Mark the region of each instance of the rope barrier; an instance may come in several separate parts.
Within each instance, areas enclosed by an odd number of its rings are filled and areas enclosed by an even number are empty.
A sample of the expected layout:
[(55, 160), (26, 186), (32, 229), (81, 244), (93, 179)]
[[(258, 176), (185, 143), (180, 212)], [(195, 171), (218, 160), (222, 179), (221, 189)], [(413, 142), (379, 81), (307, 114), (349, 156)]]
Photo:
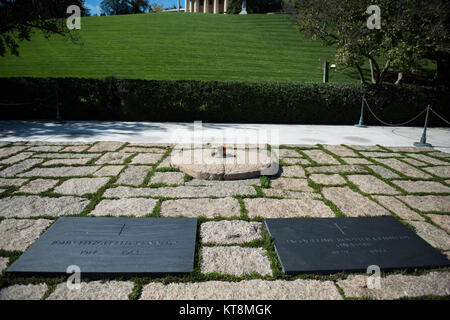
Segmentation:
[(361, 113), (359, 123), (354, 126), (359, 127), (367, 127), (363, 123), (363, 114), (364, 104), (366, 105), (369, 111), (373, 116), (377, 120), (383, 124), (387, 126), (401, 126), (409, 123), (419, 118), (422, 114), (426, 112), (425, 119), (424, 129), (421, 138), (419, 142), (414, 142), (413, 145), (417, 147), (432, 147), (432, 145), (426, 141), (427, 135), (427, 131), (429, 115), (430, 110), (439, 118), (446, 123), (450, 125), (450, 122), (440, 115), (433, 109), (429, 105), (417, 115), (409, 120), (401, 123), (394, 124), (386, 122), (380, 119), (373, 111), (370, 107), (364, 95), (363, 94), (362, 100)]
[(363, 95), (363, 100), (365, 103), (367, 107), (370, 112), (374, 117), (377, 120), (383, 124), (387, 126), (401, 126), (409, 123), (415, 120), (421, 116), (426, 110), (427, 109), (422, 110), (419, 114), (407, 121), (400, 123), (394, 124), (386, 122), (377, 117), (375, 113), (373, 112), (364, 96)]
[(448, 121), (436, 112), (434, 109), (430, 108), (431, 111), (438, 117), (447, 124), (450, 124), (450, 122)]

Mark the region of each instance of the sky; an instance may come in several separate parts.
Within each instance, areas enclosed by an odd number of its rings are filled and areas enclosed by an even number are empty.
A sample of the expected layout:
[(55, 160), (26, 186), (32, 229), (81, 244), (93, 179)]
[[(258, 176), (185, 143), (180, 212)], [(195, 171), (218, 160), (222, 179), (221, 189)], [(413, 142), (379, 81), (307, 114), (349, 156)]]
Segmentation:
[[(101, 10), (100, 9), (100, 2), (103, 0), (85, 0), (86, 6), (90, 11), (91, 16), (92, 15), (96, 15), (94, 14), (100, 15)], [(164, 8), (172, 7), (173, 5), (177, 6), (177, 0), (150, 0), (150, 3), (164, 4)], [(180, 0), (180, 5), (183, 9), (184, 5), (184, 0)]]

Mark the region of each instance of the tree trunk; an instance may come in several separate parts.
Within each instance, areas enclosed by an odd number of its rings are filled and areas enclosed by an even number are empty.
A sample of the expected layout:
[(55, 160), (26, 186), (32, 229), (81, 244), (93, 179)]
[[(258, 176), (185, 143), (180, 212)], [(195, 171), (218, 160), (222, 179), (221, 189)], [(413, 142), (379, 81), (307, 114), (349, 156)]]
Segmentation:
[(398, 75), (398, 77), (395, 83), (395, 85), (399, 85), (403, 79), (403, 72), (399, 72)]
[(434, 80), (437, 82), (449, 82), (450, 80), (450, 63), (449, 59), (443, 58), (440, 58), (436, 59), (436, 64), (437, 66), (435, 75)]
[(375, 78), (377, 78), (375, 74), (373, 59), (369, 58), (369, 62), (371, 74), (371, 80), (373, 84), (376, 84), (377, 83), (377, 79)]
[(360, 64), (356, 64), (356, 67), (358, 71), (360, 78), (361, 83), (363, 84), (367, 83), (366, 82), (364, 75), (360, 66), (358, 65)]
[(382, 84), (382, 83), (384, 79), (384, 77), (388, 70), (390, 66), (390, 60), (389, 58), (386, 62), (385, 66), (384, 67), (380, 73), (380, 75), (379, 79), (378, 84)]

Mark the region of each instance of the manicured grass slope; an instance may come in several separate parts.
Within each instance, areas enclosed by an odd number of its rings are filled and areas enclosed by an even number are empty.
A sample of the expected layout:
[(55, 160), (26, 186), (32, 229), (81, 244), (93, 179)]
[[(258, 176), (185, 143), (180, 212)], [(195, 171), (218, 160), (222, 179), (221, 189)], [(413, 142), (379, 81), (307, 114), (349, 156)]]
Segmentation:
[[(75, 44), (59, 36), (52, 36), (49, 41), (37, 33), (30, 42), (24, 42), (20, 49), (21, 57), (10, 56), (0, 57), (0, 77), (21, 76), (46, 77), (89, 77), (102, 78), (108, 76), (127, 78), (164, 80), (192, 79), (199, 80), (299, 81), (304, 82), (318, 82), (322, 81), (321, 58), (325, 57), (332, 58), (333, 49), (324, 47), (321, 42), (303, 38), (285, 15), (221, 15), (186, 13), (149, 14), (82, 18), (79, 43)], [(330, 82), (357, 82), (356, 74), (347, 71), (341, 72), (331, 72)]]

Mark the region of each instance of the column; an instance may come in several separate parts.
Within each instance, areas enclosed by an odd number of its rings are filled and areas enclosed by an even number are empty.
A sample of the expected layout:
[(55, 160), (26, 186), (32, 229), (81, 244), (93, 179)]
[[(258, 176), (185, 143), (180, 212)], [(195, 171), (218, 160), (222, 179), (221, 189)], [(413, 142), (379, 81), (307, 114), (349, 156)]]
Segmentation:
[(204, 13), (208, 13), (209, 11), (209, 0), (204, 0), (204, 8), (203, 6), (204, 10)]
[(214, 5), (213, 10), (214, 14), (218, 14), (219, 12), (219, 0), (212, 0), (214, 1)]
[(199, 10), (199, 0), (194, 0), (194, 12), (197, 12), (198, 14)]
[(190, 0), (185, 0), (185, 4), (184, 9), (185, 7), (185, 12), (188, 12), (189, 10), (189, 4)]
[(190, 0), (191, 2), (189, 4), (189, 12), (194, 12), (194, 1), (196, 0)]
[(227, 12), (227, 0), (224, 0), (224, 14), (228, 13)]

